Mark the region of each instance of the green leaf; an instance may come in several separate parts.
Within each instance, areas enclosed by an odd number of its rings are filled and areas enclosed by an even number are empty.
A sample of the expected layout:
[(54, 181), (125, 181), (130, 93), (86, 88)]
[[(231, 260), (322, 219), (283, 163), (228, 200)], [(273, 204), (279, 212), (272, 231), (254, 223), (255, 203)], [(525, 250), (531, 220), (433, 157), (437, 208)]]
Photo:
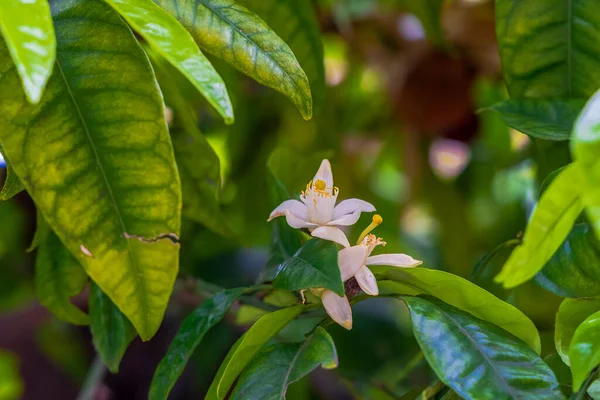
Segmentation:
[[(3, 187), (0, 193), (0, 201), (6, 201), (10, 199), (24, 190), (24, 186), (19, 179), (12, 169), (10, 161), (4, 156), (6, 164), (6, 179)], [(0, 153), (5, 153), (2, 147), (0, 143)]]
[(576, 224), (565, 240), (540, 272), (535, 276), (535, 282), (544, 288), (562, 297), (587, 297), (600, 295), (600, 259), (599, 245), (589, 224)]
[(218, 385), (231, 359), (236, 352), (240, 345), (244, 341), (244, 336), (242, 336), (234, 343), (228, 352), (226, 356), (219, 367), (219, 368), (213, 379), (205, 397), (205, 400), (218, 400), (217, 391)]
[(440, 379), (462, 397), (466, 399), (538, 399), (543, 400), (564, 399), (555, 376), (552, 371), (532, 349), (520, 340), (491, 323), (479, 319), (468, 313), (455, 308), (435, 298), (403, 297), (410, 310), (414, 334), (427, 360)]
[(587, 99), (600, 85), (600, 76), (596, 73), (600, 67), (600, 58), (597, 51), (597, 44), (600, 40), (600, 15), (597, 11), (595, 2), (585, 0), (550, 0), (542, 2), (535, 0), (496, 0), (496, 30), (504, 78), (511, 98), (566, 99)]
[(153, 61), (158, 80), (164, 95), (166, 103), (172, 107), (174, 112), (174, 120), (171, 132), (178, 168), (182, 184), (183, 202), (182, 212), (184, 216), (207, 227), (218, 234), (228, 237), (234, 236), (221, 210), (219, 199), (221, 180), (219, 158), (198, 127), (198, 121), (189, 105), (171, 75), (175, 71), (156, 53), (149, 48), (147, 52)]
[(296, 106), (306, 121), (312, 117), (312, 99), (308, 79), (288, 45), (259, 17), (244, 7), (231, 0), (203, 0), (183, 2), (179, 0), (153, 0), (183, 24), (201, 48), (229, 63), (242, 72), (264, 85), (272, 88), (288, 97)]
[(600, 89), (588, 102), (576, 122), (571, 143), (571, 151), (575, 162), (580, 164), (582, 173), (586, 187), (584, 193), (584, 201), (586, 213), (589, 218), (597, 237), (600, 238), (600, 161), (598, 157), (600, 150)]
[(287, 389), (290, 384), (297, 381), (315, 369), (320, 365), (327, 369), (336, 368), (338, 364), (337, 353), (332, 338), (323, 328), (319, 327), (302, 343), (286, 343), (276, 344), (263, 349), (250, 364), (241, 375), (231, 395), (232, 400), (259, 399), (285, 399)]
[(0, 140), (17, 175), (56, 234), (86, 270), (88, 274), (130, 319), (144, 340), (151, 338), (161, 323), (178, 270), (179, 245), (175, 243), (180, 227), (181, 191), (174, 155), (165, 120), (163, 101), (150, 64), (130, 29), (111, 7), (99, 0), (67, 0), (51, 3), (58, 43), (56, 65), (42, 102), (36, 106), (28, 105), (19, 89), (17, 71), (7, 59), (6, 48), (0, 48), (0, 95), (4, 109), (0, 116)]
[(596, 378), (587, 389), (587, 392), (590, 397), (594, 400), (600, 400), (600, 380)]
[(567, 299), (562, 302), (556, 315), (555, 334), (554, 339), (557, 352), (561, 357), (565, 364), (570, 366), (569, 351), (569, 347), (576, 329), (586, 318), (600, 310), (600, 298), (599, 297), (589, 298)]
[(424, 28), (428, 39), (439, 47), (446, 47), (447, 43), (445, 39), (441, 24), (441, 13), (444, 0), (421, 0), (417, 1), (411, 0), (403, 0), (402, 3), (410, 13), (414, 14), (420, 21)]
[(90, 286), (89, 309), (91, 322), (90, 327), (94, 345), (98, 353), (111, 372), (118, 373), (120, 362), (127, 348), (131, 342), (136, 336), (136, 331), (128, 319), (116, 306), (109, 297), (105, 295), (99, 286), (92, 282)]
[(158, 52), (185, 76), (199, 91), (224, 119), (226, 123), (230, 124), (234, 122), (233, 108), (223, 81), (208, 59), (203, 55), (191, 36), (178, 21), (150, 0), (106, 0), (131, 26), (137, 32)]
[(21, 398), (24, 390), (24, 382), (19, 373), (18, 362), (17, 358), (10, 353), (0, 349), (0, 399), (7, 400)]
[(539, 334), (532, 321), (514, 306), (504, 302), (485, 290), (462, 278), (447, 272), (422, 268), (403, 269), (392, 267), (371, 267), (379, 282), (380, 293), (398, 295), (417, 295), (424, 294), (434, 296), (452, 306), (467, 312), (478, 318), (496, 325), (522, 340), (539, 353), (541, 349)]
[(310, 0), (263, 0), (259, 1), (249, 0), (240, 0), (236, 2), (257, 14), (290, 47), (309, 79), (315, 109), (319, 108), (323, 103), (326, 89), (325, 82), (324, 53), (320, 29), (315, 10)]
[[(29, 102), (35, 104), (39, 102), (45, 87), (52, 72), (56, 54), (56, 40), (48, 0), (3, 0), (0, 10), (0, 29), (21, 79), (23, 88)], [(5, 53), (2, 58), (7, 58)], [(5, 59), (5, 63), (10, 61)]]
[(499, 274), (495, 278), (496, 282), (503, 284), (505, 288), (511, 288), (519, 285), (532, 278), (549, 260), (567, 236), (573, 225), (583, 208), (582, 194), (584, 182), (581, 169), (578, 164), (574, 163), (567, 167), (555, 178), (541, 197), (525, 231), (523, 243), (515, 249)]
[(331, 290), (341, 296), (344, 296), (344, 286), (338, 264), (338, 251), (337, 246), (333, 242), (317, 238), (313, 238), (303, 245), (292, 258), (283, 262), (279, 267), (273, 283), (274, 288), (290, 290), (298, 290), (314, 288), (323, 288)]
[(304, 309), (303, 305), (298, 305), (270, 313), (259, 319), (244, 335), (239, 345), (228, 361), (226, 365), (217, 387), (217, 395), (219, 399), (224, 399), (235, 381), (248, 364), (266, 343), (291, 321), (297, 317)]
[(577, 116), (583, 107), (585, 101), (579, 100), (561, 101), (514, 99), (511, 99), (498, 103), (488, 109), (497, 112), (502, 118), (508, 126), (530, 136), (541, 139), (559, 141), (569, 140)]
[(88, 276), (80, 264), (64, 246), (54, 232), (39, 226), (41, 224), (48, 224), (38, 215), (38, 231), (47, 231), (45, 237), (40, 238), (35, 267), (35, 282), (36, 292), (41, 304), (49, 310), (60, 319), (76, 325), (89, 325), (89, 316), (70, 302), (70, 297), (77, 295), (84, 289), (88, 281)]
[(576, 328), (569, 346), (569, 358), (573, 379), (573, 390), (578, 391), (589, 372), (600, 364), (600, 311), (598, 311), (589, 316)]
[(207, 299), (184, 320), (177, 334), (171, 343), (166, 355), (161, 361), (156, 370), (151, 384), (149, 396), (149, 400), (167, 399), (169, 393), (184, 369), (188, 361), (203, 338), (206, 332), (222, 320), (235, 300), (244, 292), (240, 289), (230, 289), (217, 294), (211, 298)]
[(561, 357), (558, 353), (553, 353), (548, 356), (544, 358), (544, 362), (550, 367), (555, 375), (560, 386), (561, 390), (566, 397), (572, 394), (572, 379), (571, 372), (569, 368), (563, 361)]

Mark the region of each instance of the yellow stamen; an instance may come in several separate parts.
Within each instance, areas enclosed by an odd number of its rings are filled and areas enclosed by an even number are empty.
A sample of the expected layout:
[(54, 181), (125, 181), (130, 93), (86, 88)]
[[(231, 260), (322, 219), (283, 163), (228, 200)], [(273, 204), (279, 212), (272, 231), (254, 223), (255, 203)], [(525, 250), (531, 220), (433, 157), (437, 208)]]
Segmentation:
[(320, 191), (324, 191), (326, 188), (326, 182), (322, 180), (318, 179), (315, 183), (315, 186), (316, 190)]
[(367, 235), (374, 229), (383, 222), (382, 218), (379, 214), (375, 214), (372, 219), (372, 221), (370, 225), (366, 228), (363, 231), (359, 237), (357, 244), (360, 244)]

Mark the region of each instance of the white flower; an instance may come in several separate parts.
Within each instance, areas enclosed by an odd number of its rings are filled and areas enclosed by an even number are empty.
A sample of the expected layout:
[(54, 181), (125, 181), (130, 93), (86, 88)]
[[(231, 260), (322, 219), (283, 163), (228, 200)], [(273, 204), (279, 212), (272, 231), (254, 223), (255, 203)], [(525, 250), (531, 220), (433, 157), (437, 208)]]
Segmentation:
[[(377, 296), (379, 292), (376, 278), (367, 266), (374, 265), (386, 265), (403, 268), (411, 268), (420, 265), (423, 261), (416, 260), (407, 254), (383, 254), (371, 256), (372, 251), (379, 245), (385, 246), (385, 242), (369, 232), (382, 222), (380, 215), (375, 215), (371, 224), (361, 234), (358, 245), (344, 248), (338, 254), (338, 265), (340, 269), (342, 279), (344, 283), (354, 277), (363, 291), (372, 296)], [(320, 295), (326, 311), (334, 321), (348, 330), (352, 329), (352, 315), (349, 301), (346, 296), (340, 296), (329, 290), (315, 292)]]
[(287, 223), (294, 228), (309, 228), (312, 236), (335, 242), (349, 248), (349, 243), (345, 235), (337, 226), (347, 226), (355, 224), (360, 216), (361, 212), (372, 212), (376, 209), (371, 203), (358, 199), (347, 199), (336, 205), (339, 189), (333, 185), (333, 177), (329, 161), (325, 159), (313, 179), (302, 193), (299, 201), (294, 199), (285, 201), (278, 206), (270, 215), (268, 221), (274, 218), (285, 215)]

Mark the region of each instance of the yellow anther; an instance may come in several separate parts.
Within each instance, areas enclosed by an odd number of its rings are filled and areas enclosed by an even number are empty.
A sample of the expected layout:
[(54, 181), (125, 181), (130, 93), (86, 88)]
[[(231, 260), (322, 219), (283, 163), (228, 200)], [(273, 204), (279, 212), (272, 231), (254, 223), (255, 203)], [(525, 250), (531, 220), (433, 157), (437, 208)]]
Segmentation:
[(370, 225), (366, 228), (363, 231), (359, 237), (357, 244), (360, 244), (367, 235), (374, 229), (383, 222), (382, 218), (379, 214), (375, 214), (372, 219), (372, 221)]
[(316, 190), (323, 191), (326, 189), (326, 182), (322, 180), (318, 179), (317, 181), (316, 179), (315, 186)]

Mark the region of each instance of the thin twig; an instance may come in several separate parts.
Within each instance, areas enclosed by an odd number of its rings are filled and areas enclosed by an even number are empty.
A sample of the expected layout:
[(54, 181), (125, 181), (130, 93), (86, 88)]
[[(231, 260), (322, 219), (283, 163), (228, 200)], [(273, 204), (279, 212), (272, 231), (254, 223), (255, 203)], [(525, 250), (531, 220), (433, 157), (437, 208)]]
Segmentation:
[(93, 400), (95, 391), (102, 381), (105, 375), (106, 371), (106, 366), (98, 354), (96, 356), (90, 368), (83, 384), (82, 388), (77, 397), (77, 400)]

